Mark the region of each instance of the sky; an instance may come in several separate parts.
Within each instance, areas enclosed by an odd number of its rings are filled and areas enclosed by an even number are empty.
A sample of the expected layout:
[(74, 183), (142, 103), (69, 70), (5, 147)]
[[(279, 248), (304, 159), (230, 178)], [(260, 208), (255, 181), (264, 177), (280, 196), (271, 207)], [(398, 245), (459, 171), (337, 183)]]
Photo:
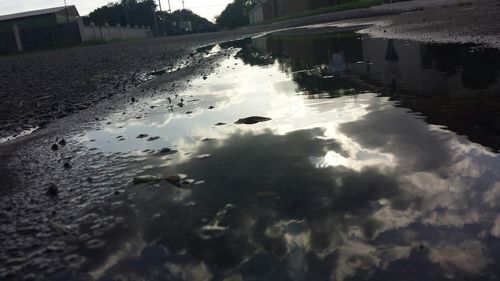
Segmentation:
[[(10, 14), (33, 10), (49, 8), (53, 7), (64, 6), (64, 0), (0, 0), (0, 15)], [(203, 17), (207, 18), (209, 20), (214, 21), (215, 16), (219, 15), (232, 0), (184, 0), (186, 9), (189, 9)], [(81, 16), (86, 15), (96, 8), (105, 5), (110, 2), (116, 2), (117, 0), (113, 1), (105, 0), (66, 0), (67, 5), (76, 5), (76, 6)], [(172, 11), (178, 9), (182, 9), (182, 0), (170, 0)], [(163, 10), (168, 10), (168, 0), (161, 0), (161, 5)], [(159, 0), (154, 0), (158, 4)]]

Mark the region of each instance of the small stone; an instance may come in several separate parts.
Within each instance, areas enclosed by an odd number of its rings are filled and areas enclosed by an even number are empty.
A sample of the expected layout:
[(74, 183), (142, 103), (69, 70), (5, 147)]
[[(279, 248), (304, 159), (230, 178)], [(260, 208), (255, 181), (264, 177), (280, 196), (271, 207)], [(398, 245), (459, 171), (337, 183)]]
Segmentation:
[(58, 195), (58, 187), (53, 183), (51, 183), (48, 188), (46, 194), (47, 195), (51, 197), (57, 197)]
[(220, 122), (214, 125), (217, 126), (222, 126), (226, 125), (226, 123)]
[(65, 169), (70, 169), (71, 168), (71, 164), (69, 162), (65, 162), (63, 166), (64, 166)]
[(91, 250), (93, 250), (101, 248), (107, 245), (106, 244), (104, 241), (103, 241), (99, 239), (94, 239), (86, 242), (86, 247)]
[(270, 121), (272, 119), (270, 118), (258, 116), (251, 116), (251, 117), (239, 119), (239, 120), (234, 123), (237, 124), (245, 124), (250, 125), (262, 122)]
[(57, 144), (53, 144), (51, 148), (53, 151), (57, 151), (59, 148)]
[(135, 138), (142, 139), (148, 137), (148, 135), (146, 134), (141, 134), (139, 135)]
[(65, 139), (61, 139), (63, 140), (59, 141), (59, 145), (64, 146), (66, 145), (66, 143)]
[(158, 152), (161, 154), (167, 154), (173, 151), (169, 148), (163, 148)]
[(151, 137), (146, 140), (149, 142), (155, 141), (161, 138), (158, 136), (154, 136), (156, 137)]
[(211, 106), (207, 109), (215, 109), (215, 107), (213, 106)]

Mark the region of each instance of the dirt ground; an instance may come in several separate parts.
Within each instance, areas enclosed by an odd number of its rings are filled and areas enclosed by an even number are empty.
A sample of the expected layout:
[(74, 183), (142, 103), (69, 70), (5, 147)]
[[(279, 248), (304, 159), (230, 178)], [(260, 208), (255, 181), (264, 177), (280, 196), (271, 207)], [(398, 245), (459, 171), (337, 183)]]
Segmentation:
[(369, 34), (381, 37), (399, 39), (406, 39), (435, 42), (458, 43), (464, 43), (469, 42), (481, 44), (485, 44), (491, 47), (500, 48), (500, 1), (490, 0), (478, 0), (480, 1), (466, 2), (457, 6), (449, 6), (433, 9), (429, 9), (389, 16), (384, 18), (384, 23), (379, 26), (374, 26), (367, 30)]

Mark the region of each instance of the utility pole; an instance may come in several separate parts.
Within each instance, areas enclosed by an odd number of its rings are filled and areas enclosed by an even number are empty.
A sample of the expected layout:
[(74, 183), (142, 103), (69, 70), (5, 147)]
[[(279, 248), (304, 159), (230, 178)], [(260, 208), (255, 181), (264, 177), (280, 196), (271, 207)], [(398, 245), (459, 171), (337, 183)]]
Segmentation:
[(128, 7), (127, 0), (122, 0), (122, 4), (124, 11), (126, 19), (126, 22), (127, 26), (130, 26), (130, 21)]
[(151, 6), (151, 10), (153, 18), (153, 29), (155, 36), (158, 36), (158, 26), (157, 21), (155, 8), (155, 4), (154, 0), (151, 0), (150, 2)]
[(66, 17), (67, 23), (69, 23), (69, 14), (67, 5), (66, 0), (64, 0), (64, 4)]
[(159, 7), (161, 13), (162, 11), (161, 0), (158, 0), (159, 4)]
[(169, 12), (170, 14), (172, 12), (171, 7), (170, 0), (168, 0)]
[(182, 0), (183, 11), (184, 9), (185, 11), (185, 5), (184, 0)]

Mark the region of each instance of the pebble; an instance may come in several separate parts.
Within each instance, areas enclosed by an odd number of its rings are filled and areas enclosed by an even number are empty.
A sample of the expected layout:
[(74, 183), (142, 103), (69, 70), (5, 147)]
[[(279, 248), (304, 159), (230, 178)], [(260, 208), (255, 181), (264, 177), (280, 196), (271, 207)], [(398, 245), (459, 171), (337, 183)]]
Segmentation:
[(57, 197), (59, 192), (58, 189), (58, 187), (53, 183), (51, 183), (48, 188), (46, 194), (51, 197)]
[(235, 124), (245, 124), (249, 125), (258, 123), (263, 122), (269, 121), (272, 119), (270, 118), (258, 116), (250, 116), (252, 117), (242, 118), (235, 122)]
[(166, 154), (171, 152), (173, 151), (169, 148), (162, 148), (159, 152), (159, 153), (164, 154)]
[(98, 239), (94, 239), (86, 242), (86, 247), (89, 249), (93, 250), (101, 248), (102, 248), (107, 244), (102, 240)]

